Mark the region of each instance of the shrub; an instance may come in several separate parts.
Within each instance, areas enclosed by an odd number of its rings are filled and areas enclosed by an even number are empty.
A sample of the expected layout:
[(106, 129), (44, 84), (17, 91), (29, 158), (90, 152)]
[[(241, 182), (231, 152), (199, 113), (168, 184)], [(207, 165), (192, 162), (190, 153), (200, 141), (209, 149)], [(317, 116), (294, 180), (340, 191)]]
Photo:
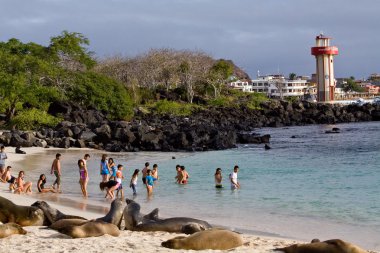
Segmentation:
[(208, 104), (214, 106), (220, 106), (224, 107), (233, 106), (235, 105), (235, 98), (230, 96), (226, 97), (227, 96), (220, 96), (220, 97), (208, 101)]
[(251, 93), (247, 102), (247, 104), (246, 106), (251, 109), (261, 109), (260, 105), (261, 103), (269, 100), (269, 98), (265, 95), (267, 94), (261, 93)]
[(29, 109), (21, 111), (11, 120), (10, 125), (15, 127), (21, 130), (30, 130), (37, 129), (42, 126), (53, 127), (57, 125), (62, 119), (50, 115), (45, 111), (44, 111), (34, 108), (30, 109)]
[(161, 100), (160, 100), (153, 105), (155, 111), (160, 114), (171, 114), (177, 116), (187, 116), (191, 114), (194, 106), (190, 104), (174, 102), (175, 101)]

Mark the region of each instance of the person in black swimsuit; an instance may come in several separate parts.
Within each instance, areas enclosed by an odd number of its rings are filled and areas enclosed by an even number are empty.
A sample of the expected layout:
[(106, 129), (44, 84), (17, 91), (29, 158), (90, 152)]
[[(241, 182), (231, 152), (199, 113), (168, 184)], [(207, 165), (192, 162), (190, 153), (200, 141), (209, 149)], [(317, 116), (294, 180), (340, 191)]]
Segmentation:
[(106, 188), (107, 189), (107, 193), (106, 193), (105, 197), (106, 199), (109, 195), (112, 200), (114, 197), (114, 190), (115, 190), (119, 187), (120, 183), (114, 180), (110, 180), (106, 182), (101, 182), (99, 186), (102, 191)]
[(41, 174), (37, 183), (37, 186), (38, 190), (40, 193), (53, 192), (55, 193), (56, 191), (52, 188), (46, 188), (44, 187), (46, 183), (46, 178), (45, 174)]

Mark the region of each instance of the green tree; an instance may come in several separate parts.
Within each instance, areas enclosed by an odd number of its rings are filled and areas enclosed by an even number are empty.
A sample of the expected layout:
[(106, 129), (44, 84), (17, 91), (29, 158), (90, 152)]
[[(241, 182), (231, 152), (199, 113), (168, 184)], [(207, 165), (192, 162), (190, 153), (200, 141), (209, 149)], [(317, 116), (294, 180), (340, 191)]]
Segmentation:
[(53, 59), (57, 62), (63, 67), (70, 70), (82, 70), (91, 69), (95, 65), (96, 61), (92, 57), (93, 53), (87, 50), (86, 46), (88, 46), (90, 42), (85, 36), (80, 33), (64, 31), (60, 35), (55, 37), (51, 37), (50, 41), (49, 50)]
[(360, 92), (364, 92), (365, 90), (365, 89), (359, 86), (354, 80), (354, 79), (351, 78), (347, 80), (346, 84), (343, 85), (343, 90), (346, 92), (353, 92), (351, 91)]
[(233, 74), (233, 68), (232, 64), (225, 60), (221, 59), (220, 59), (211, 67), (209, 71), (207, 80), (208, 84), (212, 86), (214, 90), (214, 98), (216, 99), (220, 94), (222, 89), (226, 84), (227, 79)]
[(46, 108), (46, 106), (51, 99), (57, 96), (57, 92), (54, 88), (41, 86), (38, 82), (46, 69), (46, 65), (41, 57), (45, 52), (42, 47), (32, 43), (24, 44), (16, 39), (11, 39), (5, 43), (0, 43), (0, 102), (2, 110), (6, 115), (8, 120), (12, 119), (19, 109), (22, 109), (23, 104), (27, 103), (40, 108)]
[(295, 80), (295, 79), (297, 76), (297, 74), (295, 73), (290, 73), (289, 76), (290, 81), (291, 80)]
[(89, 71), (84, 73), (76, 73), (75, 77), (73, 81), (75, 85), (70, 88), (68, 95), (71, 100), (80, 102), (84, 106), (91, 106), (108, 114), (111, 119), (129, 119), (133, 114), (133, 104), (130, 95), (122, 84), (104, 75)]

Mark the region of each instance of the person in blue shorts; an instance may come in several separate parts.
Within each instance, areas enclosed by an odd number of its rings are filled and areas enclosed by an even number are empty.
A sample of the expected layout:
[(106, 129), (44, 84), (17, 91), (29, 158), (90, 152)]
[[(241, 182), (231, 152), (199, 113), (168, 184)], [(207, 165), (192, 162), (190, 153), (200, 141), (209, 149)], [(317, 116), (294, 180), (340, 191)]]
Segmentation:
[(109, 180), (110, 170), (107, 159), (107, 155), (105, 154), (103, 154), (102, 157), (100, 164), (100, 173), (102, 177), (102, 182), (107, 182)]

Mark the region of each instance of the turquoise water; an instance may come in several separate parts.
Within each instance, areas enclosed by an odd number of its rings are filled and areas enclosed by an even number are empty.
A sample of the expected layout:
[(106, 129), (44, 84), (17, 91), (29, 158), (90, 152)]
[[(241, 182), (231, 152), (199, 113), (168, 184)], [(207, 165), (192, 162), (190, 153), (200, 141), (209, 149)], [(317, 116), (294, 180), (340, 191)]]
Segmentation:
[[(141, 203), (144, 212), (159, 206), (163, 216), (191, 216), (208, 220), (212, 223), (244, 231), (309, 240), (316, 238), (324, 239), (341, 238), (371, 249), (380, 249), (380, 122), (325, 125), (282, 128), (266, 128), (255, 131), (262, 134), (271, 133), (271, 150), (265, 150), (262, 145), (242, 145), (236, 149), (197, 153), (128, 153), (110, 154), (117, 162), (126, 165), (124, 189), (127, 197), (131, 197), (131, 190), (127, 186), (133, 170), (137, 168), (141, 169), (146, 161), (159, 164), (159, 180), (154, 189), (154, 196), (149, 200), (139, 178), (137, 202)], [(68, 151), (63, 152), (64, 177), (63, 181), (64, 197), (77, 201), (81, 201), (76, 162), (86, 152)], [(90, 173), (89, 198), (85, 203), (108, 206), (110, 202), (103, 199), (104, 195), (98, 188), (100, 152), (92, 152), (92, 158), (89, 162)], [(32, 178), (49, 167), (55, 152), (50, 151), (29, 161), (28, 166), (39, 168), (28, 172)], [(189, 185), (174, 184), (175, 164), (185, 165), (190, 175)], [(236, 191), (230, 191), (228, 176), (235, 164), (240, 165), (239, 180), (242, 187)], [(221, 166), (225, 188), (220, 190), (214, 188), (214, 171)], [(340, 127), (341, 134), (324, 134), (333, 127)]]

